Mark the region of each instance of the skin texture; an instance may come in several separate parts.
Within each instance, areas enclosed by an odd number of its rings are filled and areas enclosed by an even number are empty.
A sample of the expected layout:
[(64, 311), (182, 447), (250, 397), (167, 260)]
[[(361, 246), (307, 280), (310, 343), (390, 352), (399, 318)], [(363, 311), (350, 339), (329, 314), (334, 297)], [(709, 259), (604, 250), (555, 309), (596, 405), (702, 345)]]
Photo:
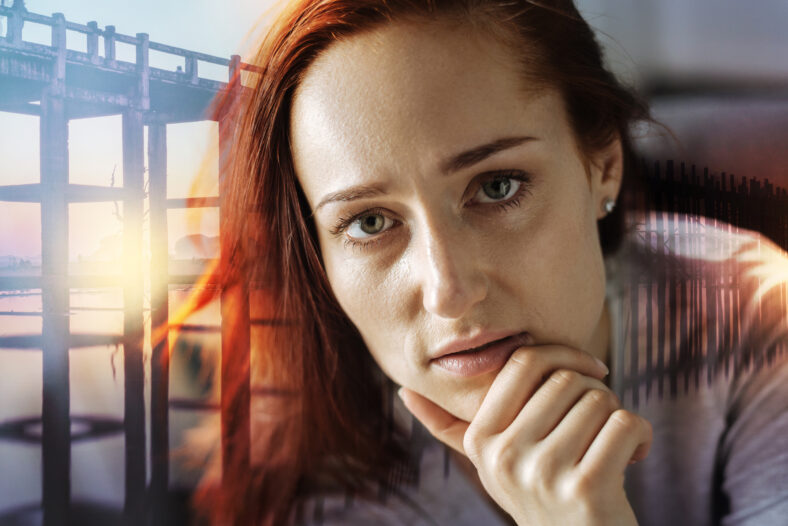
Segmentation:
[[(400, 384), (440, 404), (457, 417), (471, 420), (497, 372), (467, 378), (453, 376), (429, 363), (430, 354), (447, 341), (476, 334), (479, 329), (529, 331), (535, 344), (558, 343), (584, 350), (605, 361), (610, 327), (603, 315), (605, 278), (596, 220), (603, 217), (602, 200), (617, 196), (621, 178), (621, 150), (617, 142), (591, 160), (588, 176), (558, 93), (550, 89), (528, 94), (517, 64), (500, 44), (459, 26), (443, 25), (426, 28), (414, 23), (395, 24), (336, 43), (311, 65), (296, 93), (292, 111), (291, 140), (297, 176), (313, 211), (325, 195), (359, 184), (388, 184), (388, 194), (322, 206), (314, 215), (324, 264), (333, 292), (384, 372)], [(448, 175), (440, 172), (444, 158), (503, 137), (529, 136), (538, 139), (501, 151), (470, 167)], [(486, 192), (481, 185), (496, 172), (512, 170), (531, 173), (531, 183), (517, 206), (499, 207), (515, 193), (516, 180), (504, 198), (488, 183)], [(364, 219), (374, 226), (363, 231), (359, 221), (337, 237), (330, 232), (339, 218), (351, 216), (377, 206), (384, 211)], [(344, 245), (346, 237), (380, 242), (364, 249)]]
[[(627, 463), (644, 457), (650, 447), (651, 429), (646, 420), (626, 411), (602, 380), (605, 373), (592, 357), (607, 361), (611, 329), (605, 303), (605, 270), (596, 222), (603, 216), (602, 201), (618, 195), (622, 174), (622, 151), (617, 137), (607, 148), (584, 157), (575, 138), (561, 97), (555, 89), (526, 85), (520, 67), (503, 44), (460, 24), (433, 23), (428, 27), (411, 21), (390, 24), (331, 45), (306, 72), (293, 100), (290, 132), (295, 171), (315, 218), (322, 259), (334, 294), (384, 373), (403, 386), (402, 401), (432, 434), (469, 459), (464, 468), (505, 520), (521, 525), (581, 524), (590, 526), (638, 524), (622, 487)], [(430, 361), (440, 347), (455, 339), (475, 336), (480, 331), (530, 332), (532, 342), (515, 350), (500, 369), (470, 377), (455, 376)], [(447, 171), (447, 159), (484, 144), (512, 137), (527, 138), (454, 171)], [(350, 201), (322, 203), (332, 194), (361, 184), (383, 186), (386, 192)], [(343, 218), (348, 228), (337, 228)]]
[[(605, 373), (592, 357), (607, 361), (611, 329), (605, 303), (605, 272), (596, 221), (604, 216), (602, 201), (618, 196), (622, 174), (622, 151), (617, 138), (604, 150), (582, 155), (557, 90), (526, 85), (518, 65), (502, 44), (461, 25), (396, 23), (333, 44), (308, 69), (293, 100), (290, 134), (296, 174), (314, 215), (322, 258), (333, 292), (385, 374), (404, 387), (403, 402), (433, 435), (470, 459), (465, 466), (505, 517), (520, 525), (632, 525), (637, 523), (622, 486), (627, 462), (645, 457), (652, 432), (646, 420), (626, 411), (602, 380)], [(439, 348), (455, 339), (475, 336), (480, 331), (530, 332), (532, 343), (517, 349), (500, 369), (471, 377), (454, 376), (429, 361)], [(454, 172), (445, 173), (446, 159), (483, 144), (510, 137), (530, 138)], [(359, 184), (385, 186), (385, 193), (319, 206), (330, 195)], [(492, 178), (526, 176), (527, 183), (510, 178), (497, 185)], [(338, 221), (350, 219), (347, 230), (337, 230)], [(350, 246), (348, 240), (370, 243), (366, 247)]]

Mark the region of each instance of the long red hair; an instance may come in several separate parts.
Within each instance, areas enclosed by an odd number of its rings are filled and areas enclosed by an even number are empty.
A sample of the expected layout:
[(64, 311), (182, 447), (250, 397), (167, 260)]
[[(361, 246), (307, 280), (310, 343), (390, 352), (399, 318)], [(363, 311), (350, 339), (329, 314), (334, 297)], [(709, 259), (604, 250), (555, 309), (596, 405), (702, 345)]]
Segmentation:
[[(324, 271), (310, 208), (296, 179), (289, 142), (290, 110), (295, 89), (310, 63), (333, 42), (407, 16), (428, 20), (449, 16), (475, 25), (502, 39), (523, 66), (524, 78), (558, 87), (564, 98), (572, 127), (582, 151), (591, 152), (620, 137), (625, 152), (625, 171), (635, 168), (628, 125), (649, 117), (647, 107), (606, 70), (593, 32), (569, 0), (538, 1), (486, 0), (304, 0), (289, 2), (263, 39), (243, 87), (240, 70), (215, 105), (215, 118), (220, 121), (221, 173), (221, 259), (202, 279), (216, 287), (197, 286), (191, 301), (177, 319), (207, 304), (221, 290), (223, 326), (222, 350), (222, 483), (204, 484), (197, 493), (196, 506), (215, 524), (282, 524), (290, 520), (297, 499), (322, 491), (345, 490), (367, 498), (398, 482), (414, 482), (413, 458), (408, 454), (406, 433), (395, 424), (390, 410), (391, 383), (377, 367), (358, 332), (337, 303)], [(623, 234), (622, 211), (618, 209), (599, 223), (603, 251), (615, 250)]]

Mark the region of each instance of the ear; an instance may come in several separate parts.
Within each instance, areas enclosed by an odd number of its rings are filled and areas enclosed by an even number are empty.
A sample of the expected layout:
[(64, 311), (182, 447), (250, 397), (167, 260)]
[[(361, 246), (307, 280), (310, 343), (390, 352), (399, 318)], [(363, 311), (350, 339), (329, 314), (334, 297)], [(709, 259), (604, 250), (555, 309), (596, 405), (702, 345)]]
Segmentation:
[(592, 195), (597, 211), (597, 219), (603, 218), (606, 214), (602, 205), (607, 198), (616, 200), (620, 191), (623, 174), (623, 149), (618, 132), (608, 145), (594, 153), (590, 160), (591, 189)]

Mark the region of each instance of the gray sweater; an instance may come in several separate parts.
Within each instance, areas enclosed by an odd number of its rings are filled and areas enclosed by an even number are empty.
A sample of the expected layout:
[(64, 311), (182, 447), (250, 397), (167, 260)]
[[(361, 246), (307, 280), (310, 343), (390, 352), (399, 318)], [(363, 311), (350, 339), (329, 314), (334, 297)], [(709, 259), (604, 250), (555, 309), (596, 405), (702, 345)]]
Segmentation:
[[(617, 253), (607, 257), (607, 298), (612, 320), (612, 348), (611, 386), (621, 399), (624, 407), (647, 418), (653, 426), (654, 438), (648, 457), (626, 469), (625, 490), (641, 526), (687, 525), (788, 526), (788, 264), (788, 254), (760, 235), (695, 217), (669, 223), (656, 214), (635, 218), (636, 226)], [(373, 503), (348, 500), (342, 496), (312, 499), (299, 508), (297, 522), (306, 524), (465, 525), (501, 525), (505, 524), (447, 456), (446, 448), (413, 422), (397, 398), (397, 417), (414, 430), (414, 445), (422, 452), (418, 486)]]

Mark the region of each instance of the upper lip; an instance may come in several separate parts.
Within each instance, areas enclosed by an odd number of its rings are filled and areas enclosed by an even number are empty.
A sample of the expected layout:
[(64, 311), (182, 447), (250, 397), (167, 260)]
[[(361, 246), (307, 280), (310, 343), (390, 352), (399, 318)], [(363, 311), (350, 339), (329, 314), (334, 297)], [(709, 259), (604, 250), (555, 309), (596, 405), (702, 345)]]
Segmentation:
[(474, 349), (499, 340), (520, 334), (526, 332), (518, 330), (510, 330), (508, 331), (487, 331), (481, 332), (474, 336), (469, 338), (463, 338), (452, 340), (438, 347), (436, 351), (431, 356), (431, 361), (443, 356), (454, 353)]

